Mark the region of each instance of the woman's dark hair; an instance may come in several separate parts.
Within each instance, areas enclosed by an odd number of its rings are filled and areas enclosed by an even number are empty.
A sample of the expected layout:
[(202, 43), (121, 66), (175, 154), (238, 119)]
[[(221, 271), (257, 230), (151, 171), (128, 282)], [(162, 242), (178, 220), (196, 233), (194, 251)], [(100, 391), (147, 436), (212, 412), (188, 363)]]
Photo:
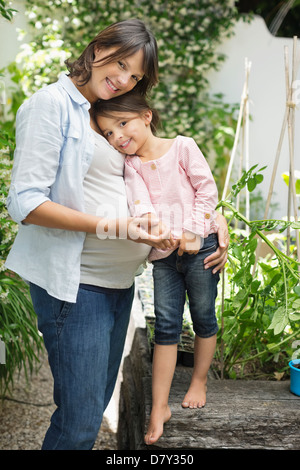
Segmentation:
[[(142, 21), (135, 19), (131, 19), (115, 23), (109, 26), (98, 34), (89, 44), (77, 60), (73, 62), (69, 60), (65, 61), (71, 77), (80, 77), (79, 85), (84, 85), (89, 81), (92, 71), (92, 66), (99, 62), (99, 66), (126, 58), (142, 49), (144, 53), (144, 64), (143, 62), (144, 75), (134, 88), (139, 92), (144, 95), (158, 82), (158, 57), (157, 44), (154, 36)], [(95, 57), (94, 53), (95, 47), (102, 49), (117, 47), (116, 51), (103, 59), (94, 62)]]
[(134, 89), (124, 94), (114, 98), (107, 100), (103, 100), (99, 99), (97, 102), (92, 105), (91, 113), (94, 120), (97, 124), (97, 116), (100, 116), (112, 118), (116, 117), (112, 113), (116, 112), (121, 113), (136, 113), (140, 115), (149, 110), (152, 112), (151, 129), (154, 134), (156, 133), (159, 125), (160, 120), (158, 112), (149, 105), (145, 97), (143, 96)]

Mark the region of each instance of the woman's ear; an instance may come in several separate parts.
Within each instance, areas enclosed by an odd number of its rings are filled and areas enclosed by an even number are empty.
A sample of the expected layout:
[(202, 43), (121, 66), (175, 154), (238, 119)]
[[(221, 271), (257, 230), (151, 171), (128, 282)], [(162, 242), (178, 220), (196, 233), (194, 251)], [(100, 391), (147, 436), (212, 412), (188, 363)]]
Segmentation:
[(150, 109), (148, 110), (143, 114), (143, 118), (146, 125), (150, 125), (152, 120), (152, 112)]
[(99, 56), (101, 52), (100, 48), (98, 47), (100, 46), (95, 45), (94, 48), (94, 60), (98, 60)]

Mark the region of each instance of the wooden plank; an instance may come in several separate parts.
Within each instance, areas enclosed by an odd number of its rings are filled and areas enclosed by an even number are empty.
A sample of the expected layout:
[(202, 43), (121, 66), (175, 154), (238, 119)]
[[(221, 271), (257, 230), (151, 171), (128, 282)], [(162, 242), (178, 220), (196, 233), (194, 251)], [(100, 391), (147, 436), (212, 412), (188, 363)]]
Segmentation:
[(164, 426), (164, 434), (154, 446), (147, 446), (143, 443), (151, 410), (151, 363), (145, 334), (142, 330), (137, 332), (130, 355), (125, 360), (121, 393), (119, 424), (120, 434), (124, 438), (119, 440), (121, 449), (136, 449), (140, 450), (161, 449), (272, 449), (276, 450), (295, 449), (300, 450), (300, 398), (289, 392), (289, 382), (232, 380), (218, 380), (210, 378), (208, 382), (207, 404), (203, 409), (182, 409), (181, 402), (189, 385), (192, 372), (191, 368), (177, 366), (171, 390), (169, 402), (173, 418)]
[[(182, 409), (181, 403), (189, 382), (183, 380), (190, 373), (183, 370), (181, 375), (177, 372), (177, 376), (173, 383), (170, 396), (171, 420), (165, 425), (164, 434), (156, 444), (154, 448), (167, 449), (177, 448), (192, 449), (216, 449), (220, 448), (241, 449), (300, 449), (300, 398), (292, 394), (289, 390), (289, 382), (214, 380), (209, 380), (206, 406), (202, 409)], [(148, 376), (144, 381), (144, 386), (146, 406), (146, 417), (145, 433), (151, 409), (151, 380)]]

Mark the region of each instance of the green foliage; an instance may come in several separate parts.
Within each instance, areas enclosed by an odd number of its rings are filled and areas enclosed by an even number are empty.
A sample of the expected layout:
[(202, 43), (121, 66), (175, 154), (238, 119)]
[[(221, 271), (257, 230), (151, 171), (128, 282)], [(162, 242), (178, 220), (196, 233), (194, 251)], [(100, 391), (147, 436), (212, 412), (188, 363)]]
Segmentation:
[(17, 229), (17, 225), (9, 218), (6, 207), (6, 199), (10, 182), (14, 144), (14, 136), (2, 128), (0, 134), (0, 250), (1, 254), (0, 263), (0, 338), (4, 342), (6, 351), (6, 364), (0, 364), (0, 395), (11, 389), (15, 372), (23, 367), (27, 376), (28, 367), (31, 372), (38, 360), (37, 353), (41, 348), (42, 341), (37, 329), (36, 322), (36, 317), (30, 299), (27, 285), (18, 276), (8, 272), (5, 268), (4, 263), (13, 242)]
[[(35, 313), (30, 299), (28, 287), (18, 276), (7, 271), (4, 264), (17, 232), (17, 224), (10, 219), (6, 207), (6, 199), (10, 182), (15, 141), (13, 129), (15, 119), (5, 120), (3, 114), (0, 132), (0, 250), (1, 254), (0, 261), (0, 339), (4, 342), (6, 355), (4, 364), (0, 364), (0, 397), (12, 389), (15, 372), (23, 368), (28, 378), (28, 370), (32, 372), (33, 368), (39, 361), (37, 354), (42, 346), (42, 339), (38, 332)], [(22, 91), (16, 91), (11, 102), (11, 108), (14, 116), (24, 95)], [(0, 15), (8, 20), (12, 19), (15, 10), (8, 7), (0, 0)], [(15, 81), (18, 83), (16, 73)]]
[[(237, 13), (230, 0), (223, 0), (216, 2), (212, 0), (188, 0), (187, 2), (158, 0), (151, 2), (147, 0), (74, 0), (70, 1), (64, 0), (26, 0), (26, 12), (30, 26), (31, 41), (22, 46), (22, 50), (8, 70), (17, 85), (13, 93), (13, 114), (24, 99), (43, 86), (56, 80), (60, 72), (65, 70), (64, 61), (71, 56), (75, 58), (79, 56), (84, 48), (98, 32), (113, 22), (133, 17), (142, 19), (151, 29), (157, 39), (159, 50), (159, 59), (160, 81), (151, 96), (154, 105), (160, 113), (164, 124), (162, 134), (169, 137), (181, 134), (193, 137), (203, 152), (215, 165), (215, 176), (218, 186), (222, 187), (221, 178), (233, 144), (236, 107), (224, 103), (222, 95), (210, 96), (206, 75), (208, 70), (217, 69), (225, 57), (216, 51), (221, 40), (231, 34), (237, 17)], [(24, 32), (20, 34), (26, 37)]]
[[(296, 230), (300, 229), (300, 222), (286, 222), (282, 220), (263, 220), (249, 221), (239, 212), (235, 209), (233, 201), (227, 199), (219, 202), (219, 207), (223, 207), (230, 226), (233, 220), (237, 219), (251, 230), (248, 236), (244, 230), (230, 229), (230, 245), (226, 272), (224, 310), (219, 312), (220, 320), (224, 325), (218, 339), (219, 347), (218, 353), (222, 364), (222, 374), (228, 377), (236, 377), (236, 364), (243, 366), (247, 363), (256, 364), (260, 361), (273, 363), (273, 372), (276, 362), (280, 359), (291, 357), (295, 352), (292, 347), (293, 341), (300, 338), (300, 265), (297, 261), (295, 245), (291, 256), (284, 255), (283, 247), (279, 247), (268, 238), (268, 232), (276, 230), (279, 234), (284, 232), (288, 226)], [(229, 198), (233, 200), (246, 185), (250, 192), (263, 180), (263, 176), (260, 172), (265, 168), (257, 169), (257, 164), (248, 171), (244, 172), (241, 178), (233, 187)], [(259, 238), (266, 244), (273, 254), (266, 258), (260, 258), (256, 266), (256, 251)], [(283, 361), (286, 369), (288, 361)]]
[(4, 0), (0, 0), (0, 16), (1, 16), (9, 21), (11, 21), (13, 17), (13, 14), (18, 10), (13, 9), (6, 5), (6, 3)]

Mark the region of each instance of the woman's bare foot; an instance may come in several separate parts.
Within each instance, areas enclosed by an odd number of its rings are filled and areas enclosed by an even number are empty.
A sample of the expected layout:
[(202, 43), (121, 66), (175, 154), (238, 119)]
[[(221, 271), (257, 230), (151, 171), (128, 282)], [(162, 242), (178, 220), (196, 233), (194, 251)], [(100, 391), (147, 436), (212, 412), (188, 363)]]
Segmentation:
[(190, 386), (188, 391), (186, 394), (182, 403), (182, 407), (185, 408), (201, 408), (205, 406), (206, 402), (206, 390), (207, 392), (206, 379), (204, 381), (197, 379), (198, 380), (193, 379)]
[(167, 407), (159, 408), (153, 408), (151, 412), (150, 419), (147, 432), (144, 439), (145, 443), (148, 445), (154, 444), (163, 434), (163, 427), (166, 422), (171, 418), (171, 410), (167, 404)]

